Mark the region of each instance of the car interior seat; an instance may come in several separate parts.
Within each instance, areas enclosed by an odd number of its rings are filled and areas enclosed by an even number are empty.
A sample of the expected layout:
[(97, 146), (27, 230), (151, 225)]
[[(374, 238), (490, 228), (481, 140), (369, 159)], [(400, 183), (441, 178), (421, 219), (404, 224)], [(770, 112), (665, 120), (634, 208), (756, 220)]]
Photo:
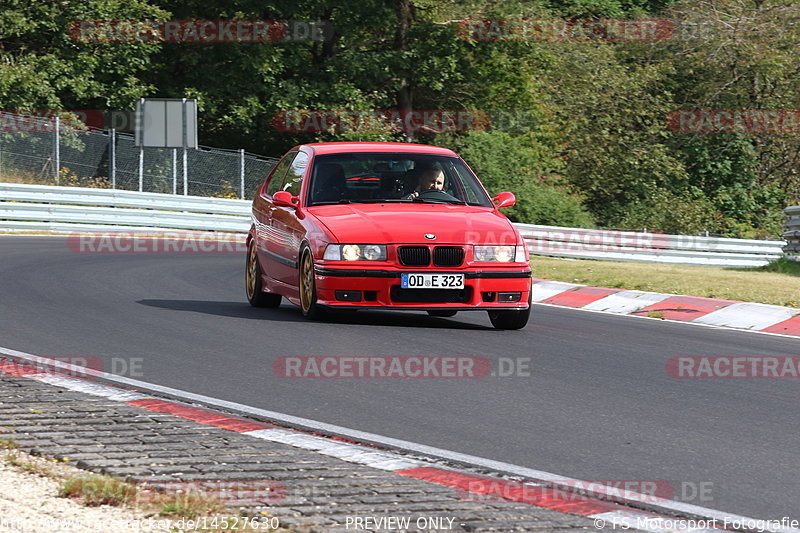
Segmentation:
[(314, 182), (312, 197), (312, 202), (334, 202), (342, 199), (346, 191), (345, 178), (345, 174), (342, 165), (337, 163), (322, 163), (317, 167)]

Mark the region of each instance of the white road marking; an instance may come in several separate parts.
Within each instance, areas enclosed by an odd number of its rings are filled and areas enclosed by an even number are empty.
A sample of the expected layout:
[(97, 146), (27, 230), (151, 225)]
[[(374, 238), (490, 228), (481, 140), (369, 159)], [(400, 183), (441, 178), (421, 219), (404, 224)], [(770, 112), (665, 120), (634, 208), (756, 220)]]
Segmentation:
[(584, 309), (593, 310), (606, 311), (617, 314), (628, 314), (648, 306), (665, 300), (674, 295), (658, 293), (630, 290), (626, 290), (609, 295), (583, 306)]
[(712, 312), (694, 320), (694, 322), (736, 328), (758, 330), (764, 329), (789, 319), (800, 313), (800, 309), (795, 310), (779, 306), (754, 303), (740, 302)]

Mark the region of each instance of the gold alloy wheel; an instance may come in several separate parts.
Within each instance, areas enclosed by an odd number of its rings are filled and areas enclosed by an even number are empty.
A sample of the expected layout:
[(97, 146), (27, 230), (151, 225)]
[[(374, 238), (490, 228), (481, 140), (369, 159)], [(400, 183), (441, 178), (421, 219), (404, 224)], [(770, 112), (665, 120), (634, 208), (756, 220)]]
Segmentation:
[(255, 250), (255, 246), (252, 241), (248, 249), (248, 257), (246, 273), (246, 285), (247, 295), (250, 300), (254, 297), (256, 287), (257, 269), (257, 256)]
[(310, 251), (306, 251), (303, 256), (301, 265), (300, 282), (300, 295), (302, 308), (304, 312), (308, 312), (312, 303), (313, 293), (314, 273), (313, 262)]

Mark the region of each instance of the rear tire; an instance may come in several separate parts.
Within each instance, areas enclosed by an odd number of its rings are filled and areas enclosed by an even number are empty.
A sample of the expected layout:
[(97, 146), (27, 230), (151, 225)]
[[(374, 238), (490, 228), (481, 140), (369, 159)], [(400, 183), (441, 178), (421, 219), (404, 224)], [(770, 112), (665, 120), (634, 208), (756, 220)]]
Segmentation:
[(430, 316), (435, 317), (451, 317), (456, 315), (458, 311), (452, 310), (428, 310), (427, 312)]
[(300, 257), (299, 272), (299, 288), (301, 304), (301, 311), (304, 316), (311, 320), (318, 320), (324, 316), (324, 309), (318, 306), (315, 279), (315, 274), (313, 257), (310, 249), (308, 245), (304, 244), (301, 248), (299, 256)]
[(248, 300), (251, 306), (258, 307), (276, 308), (280, 305), (282, 297), (278, 294), (263, 292), (262, 273), (261, 267), (257, 257), (255, 243), (252, 239), (248, 244), (246, 270), (246, 292)]

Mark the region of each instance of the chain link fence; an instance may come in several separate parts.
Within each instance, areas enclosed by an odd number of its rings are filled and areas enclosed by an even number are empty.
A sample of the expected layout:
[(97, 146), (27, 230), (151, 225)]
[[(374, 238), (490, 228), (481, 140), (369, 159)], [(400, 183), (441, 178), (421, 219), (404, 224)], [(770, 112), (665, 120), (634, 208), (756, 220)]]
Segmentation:
[(186, 195), (250, 199), (278, 159), (247, 153), (243, 150), (227, 150), (202, 146), (198, 149), (186, 149), (185, 158), (183, 149), (149, 148), (141, 149), (135, 145), (134, 136), (109, 130), (88, 129), (83, 125), (66, 118), (46, 118), (2, 112), (0, 116), (0, 182), (92, 187)]

